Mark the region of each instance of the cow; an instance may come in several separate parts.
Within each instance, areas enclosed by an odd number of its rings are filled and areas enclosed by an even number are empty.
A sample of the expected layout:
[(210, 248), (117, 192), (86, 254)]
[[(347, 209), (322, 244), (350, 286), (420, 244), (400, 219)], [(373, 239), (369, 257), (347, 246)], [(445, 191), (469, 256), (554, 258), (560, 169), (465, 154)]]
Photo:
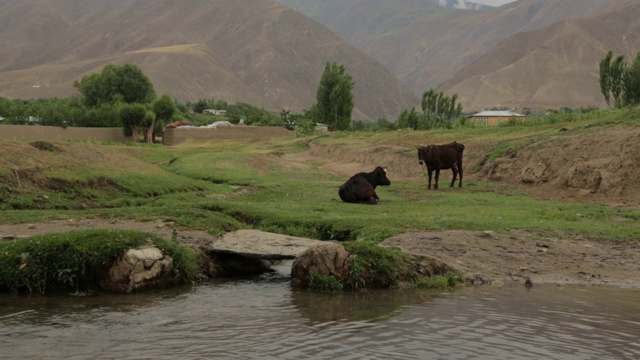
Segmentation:
[(385, 168), (377, 166), (371, 173), (361, 172), (348, 179), (339, 189), (339, 196), (344, 202), (351, 203), (360, 203), (374, 205), (379, 202), (379, 198), (374, 189), (379, 185), (384, 186), (389, 186), (391, 183), (387, 177)]
[(441, 169), (451, 169), (453, 173), (453, 178), (449, 187), (453, 187), (459, 173), (459, 187), (462, 187), (463, 172), (462, 161), (464, 148), (463, 144), (455, 142), (441, 145), (417, 146), (419, 163), (421, 165), (424, 163), (427, 168), (428, 176), (428, 189), (431, 190), (432, 173), (435, 169), (435, 182), (434, 189), (438, 191), (438, 182)]

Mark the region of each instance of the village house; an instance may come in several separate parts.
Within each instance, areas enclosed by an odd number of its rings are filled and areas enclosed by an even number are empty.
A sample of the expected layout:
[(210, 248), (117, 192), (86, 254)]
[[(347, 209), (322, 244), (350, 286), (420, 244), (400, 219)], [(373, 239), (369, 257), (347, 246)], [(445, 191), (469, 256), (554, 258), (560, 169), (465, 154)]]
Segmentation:
[(226, 116), (227, 114), (227, 110), (225, 110), (219, 109), (221, 110), (215, 109), (206, 109), (201, 112), (204, 114), (209, 114), (217, 116)]
[(521, 114), (510, 111), (484, 111), (479, 113), (472, 115), (468, 117), (471, 121), (473, 121), (478, 125), (486, 125), (493, 126), (497, 125), (502, 122), (506, 122), (513, 118), (517, 119), (519, 121), (526, 121), (526, 116)]

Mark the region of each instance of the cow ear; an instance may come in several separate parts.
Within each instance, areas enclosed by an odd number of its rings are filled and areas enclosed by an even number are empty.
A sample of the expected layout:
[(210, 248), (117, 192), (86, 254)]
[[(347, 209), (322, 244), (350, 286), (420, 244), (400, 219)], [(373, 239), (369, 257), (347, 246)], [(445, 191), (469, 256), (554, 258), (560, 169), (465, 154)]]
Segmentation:
[(415, 145), (416, 149), (420, 149), (420, 145)]

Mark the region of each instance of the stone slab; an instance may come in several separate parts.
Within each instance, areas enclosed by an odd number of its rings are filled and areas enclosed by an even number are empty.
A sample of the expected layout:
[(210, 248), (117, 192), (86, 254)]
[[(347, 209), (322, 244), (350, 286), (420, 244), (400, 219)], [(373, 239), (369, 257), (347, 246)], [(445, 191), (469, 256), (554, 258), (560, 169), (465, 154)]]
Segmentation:
[(238, 231), (227, 233), (212, 243), (212, 251), (217, 252), (237, 254), (243, 256), (271, 260), (275, 260), (292, 259), (309, 248), (324, 242), (322, 241), (305, 238), (253, 230), (238, 230)]

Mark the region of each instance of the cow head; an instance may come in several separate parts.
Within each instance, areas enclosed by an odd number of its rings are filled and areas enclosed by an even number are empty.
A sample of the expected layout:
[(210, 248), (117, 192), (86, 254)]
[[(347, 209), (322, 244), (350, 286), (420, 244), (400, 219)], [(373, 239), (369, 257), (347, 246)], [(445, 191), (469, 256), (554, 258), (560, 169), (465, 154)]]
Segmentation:
[(425, 157), (424, 155), (428, 147), (425, 147), (417, 145), (416, 146), (418, 152), (418, 156), (419, 164), (422, 165), (425, 161)]
[(391, 185), (391, 183), (386, 174), (387, 172), (386, 168), (379, 166), (378, 165), (374, 171), (377, 184), (383, 186), (387, 186)]

